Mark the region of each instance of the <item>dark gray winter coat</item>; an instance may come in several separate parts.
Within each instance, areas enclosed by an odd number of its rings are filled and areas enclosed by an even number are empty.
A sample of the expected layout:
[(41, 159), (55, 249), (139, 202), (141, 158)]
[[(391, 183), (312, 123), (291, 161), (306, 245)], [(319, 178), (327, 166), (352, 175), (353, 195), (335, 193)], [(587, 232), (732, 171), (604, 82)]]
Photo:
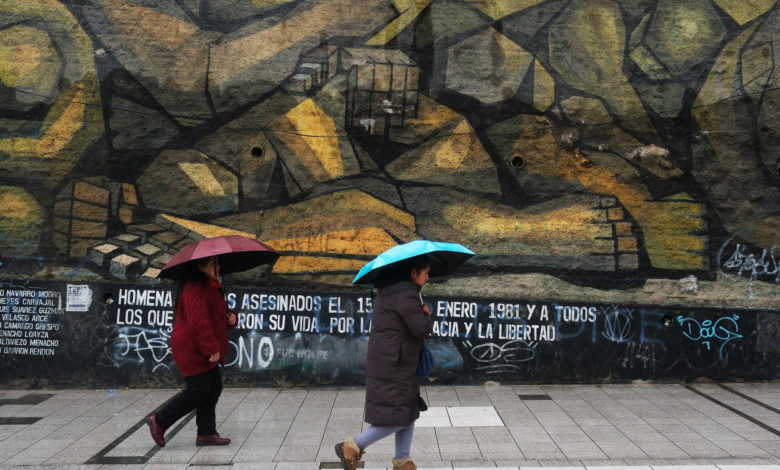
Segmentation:
[(365, 421), (373, 425), (390, 426), (407, 426), (419, 417), (420, 412), (418, 400), (419, 386), (416, 371), (421, 341), (431, 332), (433, 321), (431, 317), (423, 312), (419, 292), (420, 287), (409, 281), (401, 281), (379, 288), (375, 302), (366, 360), (366, 392)]

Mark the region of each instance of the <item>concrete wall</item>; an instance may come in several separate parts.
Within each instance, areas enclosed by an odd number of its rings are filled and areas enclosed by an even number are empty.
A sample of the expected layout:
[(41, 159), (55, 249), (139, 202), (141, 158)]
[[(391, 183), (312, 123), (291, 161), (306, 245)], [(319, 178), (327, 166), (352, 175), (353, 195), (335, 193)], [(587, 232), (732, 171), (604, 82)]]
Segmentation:
[[(654, 312), (716, 323), (734, 315), (751, 352), (766, 351), (761, 321), (777, 314), (780, 277), (776, 253), (780, 238), (780, 153), (778, 149), (778, 5), (773, 0), (524, 0), (462, 1), (418, 0), (165, 0), (13, 1), (0, 2), (0, 278), (8, 287), (33, 285), (67, 295), (65, 283), (100, 293), (117, 287), (168, 289), (154, 277), (176, 251), (191, 240), (237, 232), (263, 240), (285, 255), (269, 270), (257, 269), (228, 279), (235, 289), (357, 297), (367, 293), (349, 285), (357, 269), (378, 253), (398, 243), (423, 238), (462, 243), (479, 254), (452, 277), (429, 286), (425, 292), (434, 299), (479, 298), (481, 303), (596, 306), (599, 320), (585, 325), (607, 325), (611, 304), (617, 311)], [(553, 362), (574, 340), (559, 335), (535, 355), (544, 372), (502, 371), (500, 380), (578, 380)], [(648, 376), (678, 378), (694, 375), (776, 377), (752, 352), (740, 373), (725, 355), (718, 367), (704, 371), (666, 364)], [(29, 361), (52, 361), (56, 375), (66, 370), (60, 350), (101, 351), (65, 335), (54, 359), (2, 352), (4, 382), (24, 376)], [(63, 324), (91, 324), (108, 336), (87, 336), (100, 343), (123, 327), (97, 300), (83, 312), (63, 310)], [(640, 369), (624, 372), (583, 367), (581, 380), (635, 379)], [(607, 339), (589, 345), (599, 357), (630, 359)], [(240, 375), (242, 381), (298, 380), (293, 372)], [(473, 380), (484, 379), (460, 344), (456, 347)], [(675, 332), (668, 350), (681, 355), (686, 343)], [(640, 332), (643, 317), (636, 312), (631, 325)], [(362, 343), (333, 336), (353, 348)], [(320, 377), (306, 371), (303, 381)]]
[[(620, 382), (636, 380), (682, 381), (702, 378), (762, 380), (777, 379), (780, 360), (780, 313), (759, 310), (645, 306), (578, 302), (553, 302), (507, 299), (425, 296), (436, 323), (429, 343), (435, 358), (432, 383), (479, 383), (490, 380), (516, 382)], [(22, 387), (118, 387), (176, 386), (181, 380), (170, 353), (169, 339), (174, 319), (171, 288), (141, 288), (129, 284), (37, 282), (24, 285), (1, 284), (0, 310), (4, 312), (0, 341), (0, 385)], [(231, 385), (361, 384), (365, 376), (364, 361), (372, 317), (371, 295), (265, 289), (230, 289), (226, 300), (239, 314), (239, 326), (231, 333), (224, 380)]]

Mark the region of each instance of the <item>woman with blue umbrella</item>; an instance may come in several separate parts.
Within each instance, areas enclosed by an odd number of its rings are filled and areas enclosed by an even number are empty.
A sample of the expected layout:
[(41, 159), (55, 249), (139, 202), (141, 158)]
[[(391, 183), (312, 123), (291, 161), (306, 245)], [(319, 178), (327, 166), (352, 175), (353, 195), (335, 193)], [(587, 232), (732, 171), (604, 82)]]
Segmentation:
[(367, 447), (373, 443), (391, 434), (395, 434), (395, 456), (392, 470), (416, 470), (416, 466), (409, 456), (415, 422), (425, 404), (420, 397), (417, 365), (422, 342), (431, 333), (433, 322), (428, 307), (422, 303), (420, 291), (430, 277), (449, 274), (459, 265), (475, 254), (458, 244), (419, 240), (391, 248), (363, 267), (352, 283), (372, 283), (378, 289), (366, 359), (366, 399), (364, 420), (371, 425), (362, 433), (336, 445), (335, 450), (344, 470), (355, 470)]

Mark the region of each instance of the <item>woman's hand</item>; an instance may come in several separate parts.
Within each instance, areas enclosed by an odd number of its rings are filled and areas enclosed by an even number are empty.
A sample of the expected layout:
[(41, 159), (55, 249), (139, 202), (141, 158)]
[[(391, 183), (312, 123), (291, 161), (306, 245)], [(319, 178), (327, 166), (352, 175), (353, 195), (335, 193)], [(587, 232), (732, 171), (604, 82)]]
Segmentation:
[(227, 315), (227, 325), (231, 327), (236, 326), (237, 322), (237, 314), (233, 311), (229, 311)]
[(218, 352), (216, 352), (209, 357), (209, 362), (212, 363), (219, 361), (220, 357), (220, 353)]
[(423, 305), (423, 311), (425, 314), (430, 316), (431, 313), (429, 308), (428, 305)]

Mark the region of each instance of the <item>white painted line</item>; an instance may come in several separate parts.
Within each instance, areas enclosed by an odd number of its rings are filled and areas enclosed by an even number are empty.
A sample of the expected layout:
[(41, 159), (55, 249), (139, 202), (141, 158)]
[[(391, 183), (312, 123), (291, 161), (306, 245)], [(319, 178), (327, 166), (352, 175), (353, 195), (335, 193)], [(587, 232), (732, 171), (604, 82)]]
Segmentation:
[[(483, 467), (455, 467), (455, 470), (488, 470), (487, 468)], [(517, 467), (490, 467), (489, 470), (516, 470), (519, 468)], [(538, 467), (537, 466), (537, 470), (540, 468)]]
[(718, 468), (714, 465), (652, 465), (653, 470), (718, 470)]
[(780, 465), (717, 465), (717, 468), (721, 470), (780, 470)]
[(484, 427), (488, 426), (495, 427), (504, 427), (505, 425), (493, 406), (486, 407), (430, 407), (426, 412), (421, 412), (420, 417), (415, 423), (415, 427), (421, 428), (432, 427)]
[(503, 422), (493, 406), (486, 407), (447, 407), (447, 411), (449, 415), (453, 427), (463, 427), (504, 426)]
[(586, 470), (654, 470), (649, 466), (629, 466), (625, 465), (619, 466), (606, 466), (590, 465), (586, 465)]
[(430, 427), (451, 427), (452, 425), (446, 407), (430, 407), (426, 412), (421, 412), (420, 417), (415, 423), (415, 427), (425, 428)]
[(520, 469), (518, 470), (540, 470), (540, 468), (544, 468), (544, 470), (584, 470), (585, 468), (586, 467), (579, 466), (573, 467), (569, 466), (565, 467), (532, 467), (522, 466), (518, 468)]

